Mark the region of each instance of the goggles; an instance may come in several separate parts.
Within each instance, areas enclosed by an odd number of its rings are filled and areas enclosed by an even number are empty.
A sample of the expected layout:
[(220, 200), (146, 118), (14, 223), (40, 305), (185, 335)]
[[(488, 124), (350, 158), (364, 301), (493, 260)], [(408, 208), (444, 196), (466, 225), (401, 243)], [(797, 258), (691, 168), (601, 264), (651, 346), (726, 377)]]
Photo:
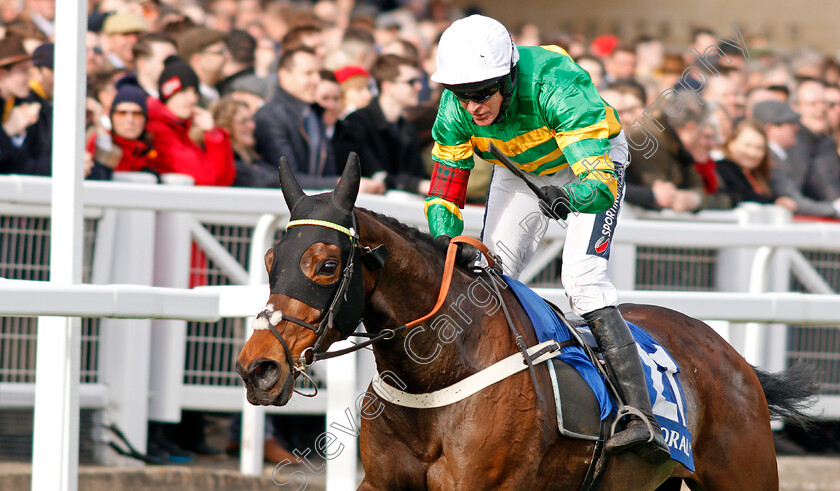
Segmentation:
[(488, 86), (478, 88), (450, 85), (445, 87), (452, 92), (459, 101), (466, 102), (470, 101), (478, 103), (482, 103), (486, 101), (496, 94), (501, 88), (501, 81), (497, 81)]

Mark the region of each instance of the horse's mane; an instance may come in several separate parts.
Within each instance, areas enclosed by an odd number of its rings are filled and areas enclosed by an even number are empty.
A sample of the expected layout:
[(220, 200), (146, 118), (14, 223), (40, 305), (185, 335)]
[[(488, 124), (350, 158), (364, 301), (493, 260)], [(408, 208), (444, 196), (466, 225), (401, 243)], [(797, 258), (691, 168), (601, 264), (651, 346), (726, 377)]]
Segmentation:
[(434, 240), (431, 235), (420, 230), (415, 227), (405, 224), (390, 216), (363, 208), (357, 207), (356, 209), (370, 215), (379, 222), (391, 229), (408, 240), (418, 243), (427, 245), (434, 249)]
[[(390, 216), (359, 207), (355, 208), (369, 215), (384, 226), (388, 228), (407, 240), (416, 244), (430, 256), (437, 256), (442, 260), (446, 257), (446, 253), (442, 251), (435, 245), (433, 237), (429, 234), (420, 230), (415, 227), (405, 224)], [(470, 274), (476, 274), (471, 271), (465, 265), (475, 258), (466, 250), (460, 250), (455, 263)]]

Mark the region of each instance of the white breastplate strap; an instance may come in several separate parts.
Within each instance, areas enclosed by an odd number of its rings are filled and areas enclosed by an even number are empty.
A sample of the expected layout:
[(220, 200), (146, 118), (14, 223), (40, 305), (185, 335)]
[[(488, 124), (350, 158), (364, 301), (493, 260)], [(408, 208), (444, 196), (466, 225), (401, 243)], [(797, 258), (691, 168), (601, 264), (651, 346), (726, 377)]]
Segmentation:
[[(434, 392), (415, 394), (402, 391), (385, 382), (377, 372), (372, 381), (372, 386), (377, 395), (386, 401), (400, 406), (416, 408), (432, 408), (446, 406), (462, 400), (485, 388), (527, 368), (524, 358), (521, 353), (516, 353), (454, 384)], [(549, 340), (527, 349), (528, 354), (531, 355), (551, 345), (555, 345), (555, 349), (550, 349), (531, 362), (536, 365), (562, 354), (561, 348), (555, 340)]]

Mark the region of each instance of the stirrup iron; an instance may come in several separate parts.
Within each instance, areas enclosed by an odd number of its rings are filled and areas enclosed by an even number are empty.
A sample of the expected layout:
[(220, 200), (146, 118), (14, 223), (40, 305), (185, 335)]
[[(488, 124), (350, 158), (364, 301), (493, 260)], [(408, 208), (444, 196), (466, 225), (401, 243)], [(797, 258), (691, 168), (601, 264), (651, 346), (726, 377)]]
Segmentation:
[(622, 419), (628, 416), (635, 416), (644, 423), (647, 428), (649, 433), (649, 437), (646, 443), (652, 443), (655, 439), (655, 435), (653, 426), (649, 420), (642, 411), (632, 406), (622, 405), (617, 411), (614, 419), (611, 425), (608, 440), (614, 436), (616, 432), (615, 431), (618, 424)]

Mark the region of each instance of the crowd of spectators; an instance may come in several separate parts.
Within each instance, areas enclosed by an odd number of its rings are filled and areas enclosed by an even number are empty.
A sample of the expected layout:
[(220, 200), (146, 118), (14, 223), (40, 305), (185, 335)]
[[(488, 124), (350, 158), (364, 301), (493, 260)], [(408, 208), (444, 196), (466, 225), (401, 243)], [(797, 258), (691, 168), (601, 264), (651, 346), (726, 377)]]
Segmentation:
[[(110, 180), (115, 172), (181, 173), (192, 177), (196, 185), (259, 187), (280, 187), (276, 169), (281, 156), (286, 158), (304, 188), (333, 189), (350, 151), (361, 155), (363, 193), (400, 192), (424, 196), (429, 186), (431, 127), (442, 88), (428, 79), (435, 68), (436, 40), (451, 21), (466, 14), (444, 1), (409, 2), (322, 0), (313, 3), (260, 0), (88, 0), (86, 131), (86, 178)], [(644, 209), (683, 212), (732, 208), (742, 202), (776, 204), (800, 216), (838, 218), (840, 210), (840, 62), (811, 49), (771, 50), (769, 40), (757, 34), (744, 37), (749, 53), (708, 29), (698, 29), (674, 52), (653, 36), (624, 39), (609, 35), (588, 39), (577, 33), (541, 32), (534, 24), (512, 28), (517, 45), (555, 44), (561, 47), (588, 72), (606, 102), (618, 113), (631, 145), (631, 164), (627, 171), (626, 202)], [(3, 27), (0, 44), (0, 104), (4, 110), (0, 130), (0, 174), (50, 175), (55, 0), (0, 0)], [(477, 162), (467, 196), (480, 203), (485, 197), (491, 166)], [(276, 460), (289, 455), (274, 447)]]
[[(110, 179), (114, 171), (175, 172), (191, 176), (197, 185), (279, 187), (275, 169), (284, 155), (305, 188), (324, 189), (333, 187), (351, 150), (362, 155), (362, 192), (379, 194), (397, 190), (423, 196), (428, 184), (430, 129), (441, 89), (428, 79), (435, 66), (436, 39), (451, 20), (465, 14), (447, 5), (428, 1), (404, 4), (323, 0), (312, 3), (254, 0), (90, 0), (87, 46), (88, 96), (86, 178)], [(745, 36), (745, 50), (709, 29), (696, 29), (682, 50), (670, 52), (659, 38), (645, 35), (629, 40), (606, 34), (590, 40), (576, 33), (544, 32), (527, 23), (514, 30), (517, 44), (559, 44), (589, 73), (605, 99), (618, 113), (631, 143), (631, 165), (627, 171), (627, 203), (646, 209), (685, 212), (730, 208), (746, 201), (776, 204), (800, 216), (837, 218), (840, 213), (840, 94), (838, 62), (810, 48), (786, 51), (768, 49), (769, 41), (760, 35)], [(3, 1), (3, 37), (0, 41), (0, 96), (4, 104), (0, 149), (0, 173), (50, 175), (55, 0)], [(489, 167), (478, 166), (470, 196), (481, 202)]]
[(776, 52), (767, 48), (768, 41), (761, 36), (746, 37), (746, 48), (734, 45), (708, 29), (697, 29), (685, 54), (668, 54), (659, 40), (644, 36), (627, 46), (613, 36), (601, 36), (588, 46), (582, 42), (567, 42), (568, 53), (579, 60), (601, 90), (602, 97), (617, 111), (630, 141), (632, 163), (627, 170), (627, 202), (645, 209), (690, 212), (706, 209), (729, 209), (743, 202), (774, 204), (798, 216), (830, 218), (840, 217), (840, 202), (836, 201), (840, 190), (840, 164), (835, 137), (839, 128), (830, 98), (840, 99), (835, 61), (806, 47), (796, 52)]

